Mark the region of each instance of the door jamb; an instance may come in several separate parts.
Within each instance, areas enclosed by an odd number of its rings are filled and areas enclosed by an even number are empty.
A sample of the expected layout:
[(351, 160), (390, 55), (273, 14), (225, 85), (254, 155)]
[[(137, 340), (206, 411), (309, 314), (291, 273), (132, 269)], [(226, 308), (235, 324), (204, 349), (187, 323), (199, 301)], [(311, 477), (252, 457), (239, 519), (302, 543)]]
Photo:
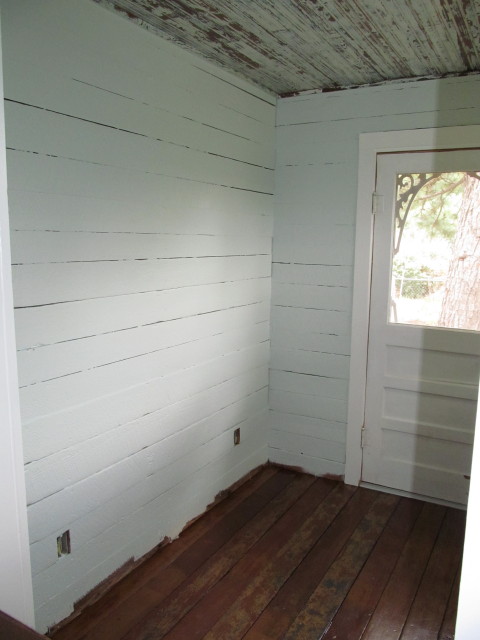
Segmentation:
[(0, 608), (6, 613), (18, 619), (28, 626), (34, 627), (34, 614), (31, 567), (29, 548), (25, 478), (20, 414), (14, 322), (10, 244), (9, 214), (7, 192), (7, 181), (2, 50), (2, 45), (0, 36), (0, 512), (2, 516), (2, 523), (0, 529), (0, 567), (3, 577), (0, 582)]
[(359, 486), (361, 479), (362, 457), (361, 441), (362, 429), (364, 425), (369, 313), (370, 303), (370, 285), (373, 239), (372, 195), (375, 190), (377, 154), (391, 152), (428, 151), (469, 148), (480, 146), (480, 125), (368, 133), (359, 135), (358, 181), (352, 313), (352, 329), (346, 449), (345, 483)]

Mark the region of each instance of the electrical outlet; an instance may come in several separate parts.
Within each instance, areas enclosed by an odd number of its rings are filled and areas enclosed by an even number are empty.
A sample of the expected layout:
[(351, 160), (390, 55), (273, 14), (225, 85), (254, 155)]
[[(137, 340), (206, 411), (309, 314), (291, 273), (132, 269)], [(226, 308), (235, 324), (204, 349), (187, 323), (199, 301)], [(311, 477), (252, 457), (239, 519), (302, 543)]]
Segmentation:
[(71, 549), (70, 532), (71, 531), (67, 530), (61, 536), (57, 537), (57, 554), (59, 558), (63, 555), (71, 554)]
[(234, 445), (236, 445), (240, 444), (240, 428), (236, 428), (234, 431)]

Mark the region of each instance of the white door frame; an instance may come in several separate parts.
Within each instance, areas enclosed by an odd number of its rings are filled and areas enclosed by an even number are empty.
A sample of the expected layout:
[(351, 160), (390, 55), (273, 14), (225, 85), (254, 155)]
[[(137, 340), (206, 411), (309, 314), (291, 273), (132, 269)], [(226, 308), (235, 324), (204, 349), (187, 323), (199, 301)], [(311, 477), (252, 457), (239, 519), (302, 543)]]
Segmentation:
[(480, 125), (463, 126), (360, 134), (359, 147), (357, 204), (353, 292), (351, 354), (346, 450), (345, 483), (357, 486), (361, 480), (362, 453), (361, 446), (361, 431), (364, 423), (369, 314), (370, 302), (370, 284), (373, 234), (372, 195), (375, 189), (377, 153), (388, 152), (429, 151), (475, 147), (480, 146)]
[[(473, 450), (472, 468), (469, 497), (461, 577), (455, 636), (456, 640), (477, 640), (480, 627), (480, 609), (478, 605), (478, 574), (480, 566), (480, 548), (478, 544), (478, 537), (480, 530), (480, 511), (477, 507), (480, 503), (480, 438), (477, 438)], [(477, 408), (476, 433), (480, 433), (480, 407)]]
[(0, 609), (33, 628), (34, 622), (31, 569), (30, 563), (22, 444), (13, 313), (13, 301), (11, 275), (9, 222), (7, 192), (3, 78), (3, 71), (0, 42), (0, 511), (1, 515), (0, 540)]

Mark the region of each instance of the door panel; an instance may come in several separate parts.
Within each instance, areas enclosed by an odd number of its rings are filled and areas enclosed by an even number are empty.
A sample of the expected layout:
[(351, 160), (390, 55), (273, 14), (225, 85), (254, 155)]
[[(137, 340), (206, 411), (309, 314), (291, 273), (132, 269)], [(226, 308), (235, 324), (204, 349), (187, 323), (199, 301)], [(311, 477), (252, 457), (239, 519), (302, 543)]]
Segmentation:
[[(465, 504), (467, 500), (480, 368), (480, 332), (472, 330), (453, 329), (419, 324), (401, 324), (392, 307), (399, 292), (398, 284), (392, 286), (393, 255), (398, 244), (400, 177), (414, 173), (441, 186), (442, 172), (476, 172), (480, 167), (480, 155), (478, 150), (428, 153), (379, 154), (377, 158), (377, 193), (382, 194), (384, 206), (375, 216), (371, 292), (364, 443), (363, 448), (362, 481), (423, 496)], [(437, 292), (437, 274), (427, 275), (433, 285), (417, 276), (425, 290), (418, 294), (412, 289), (413, 278), (402, 273), (400, 296), (407, 290), (403, 286), (408, 283), (411, 298), (400, 298), (410, 306), (418, 308), (435, 298), (438, 309), (446, 294)], [(416, 197), (422, 198), (422, 208), (430, 197), (419, 190)], [(441, 263), (442, 255), (436, 258), (433, 251), (434, 263)], [(463, 196), (461, 191), (457, 199), (460, 208)], [(446, 223), (441, 236), (449, 234)], [(455, 235), (449, 244), (455, 243)]]

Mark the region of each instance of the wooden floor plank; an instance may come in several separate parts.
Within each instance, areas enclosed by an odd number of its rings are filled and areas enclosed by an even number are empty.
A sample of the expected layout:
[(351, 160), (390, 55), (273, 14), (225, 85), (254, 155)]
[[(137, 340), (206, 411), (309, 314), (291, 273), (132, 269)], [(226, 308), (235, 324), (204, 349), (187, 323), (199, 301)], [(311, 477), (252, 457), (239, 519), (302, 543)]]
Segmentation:
[(220, 583), (207, 596), (165, 639), (176, 640), (188, 637), (194, 640), (204, 637), (210, 639), (217, 638), (242, 637), (268, 602), (275, 594), (331, 521), (348, 501), (355, 492), (352, 488), (338, 486), (325, 497), (323, 488), (325, 480), (318, 480), (311, 490), (305, 494), (302, 509), (291, 509), (248, 556)]
[(446, 511), (444, 507), (437, 505), (426, 503), (407, 542), (371, 619), (361, 640), (399, 640), (401, 634), (434, 545)]
[(422, 503), (415, 500), (404, 499), (400, 502), (367, 561), (326, 633), (322, 636), (322, 640), (357, 640), (362, 637), (364, 631), (374, 611), (402, 550), (413, 528), (422, 508)]
[[(218, 581), (222, 579), (243, 556), (301, 496), (313, 482), (312, 476), (298, 475), (282, 494), (277, 496), (246, 526), (238, 530), (231, 540), (227, 548), (220, 550), (200, 566), (154, 610), (150, 612), (148, 619), (135, 626), (127, 633), (119, 637), (126, 640), (138, 640), (145, 638), (152, 640), (163, 637)], [(162, 591), (164, 582), (162, 576), (148, 583), (150, 588)]]
[(399, 500), (396, 496), (385, 494), (379, 494), (372, 506), (353, 533), (347, 544), (321, 581), (307, 603), (304, 609), (295, 620), (285, 635), (285, 640), (317, 640), (322, 631), (327, 628), (342, 603), (369, 555), (379, 536), (384, 529)]
[(40, 634), (35, 631), (34, 630), (8, 615), (4, 612), (0, 610), (0, 639), (5, 640), (41, 640), (46, 638), (46, 636)]
[[(457, 571), (449, 598), (441, 629), (438, 636), (438, 640), (454, 640), (455, 634), (455, 628), (457, 613), (458, 602), (461, 571), (461, 562)], [(462, 536), (462, 542), (463, 540), (463, 534)]]
[(304, 607), (314, 590), (354, 531), (376, 498), (376, 494), (371, 491), (359, 489), (337, 516), (325, 533), (319, 539), (288, 580), (283, 586), (254, 623), (246, 635), (244, 640), (264, 640), (265, 638), (277, 640), (284, 638), (286, 632), (294, 620)]
[(260, 471), (191, 525), (174, 542), (156, 552), (66, 626), (51, 635), (57, 640), (252, 640), (453, 640), (454, 634), (465, 514), (453, 509), (355, 487), (271, 466)]
[(401, 636), (401, 640), (437, 640), (442, 623), (454, 580), (461, 558), (462, 549), (461, 536), (465, 526), (465, 514), (460, 511), (448, 510), (424, 575)]

